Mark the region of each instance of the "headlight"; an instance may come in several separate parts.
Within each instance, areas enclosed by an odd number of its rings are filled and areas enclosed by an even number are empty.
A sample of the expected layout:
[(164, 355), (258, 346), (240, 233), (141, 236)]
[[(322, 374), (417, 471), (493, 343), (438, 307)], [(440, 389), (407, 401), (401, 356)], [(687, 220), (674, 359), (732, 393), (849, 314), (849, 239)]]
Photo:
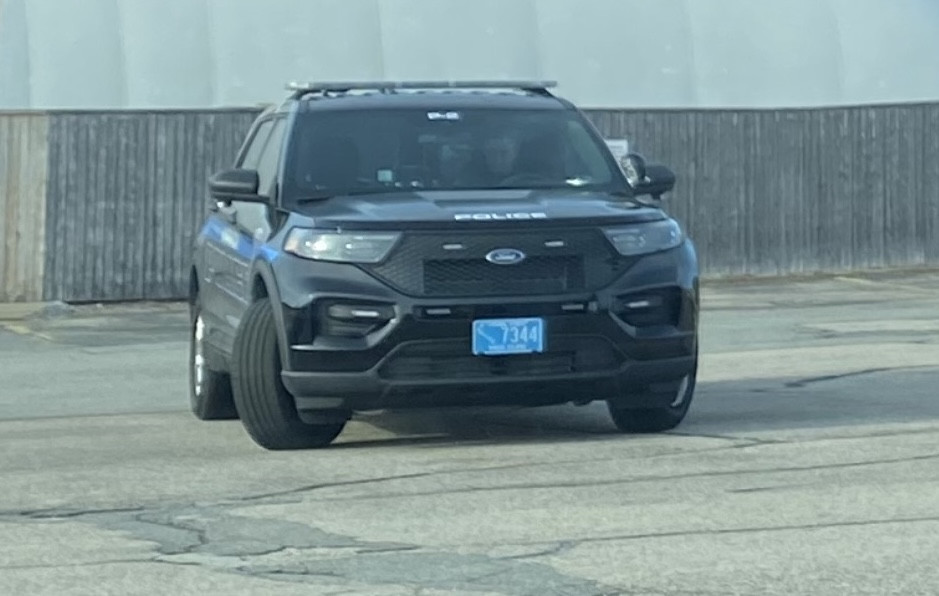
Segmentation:
[(284, 247), (285, 251), (300, 257), (316, 260), (351, 263), (362, 263), (371, 264), (380, 262), (386, 257), (400, 237), (399, 233), (373, 233), (367, 232), (331, 233), (299, 228), (293, 228), (288, 235)]
[(684, 241), (684, 235), (678, 223), (670, 219), (665, 220), (603, 230), (619, 253), (625, 256), (634, 256), (652, 253), (677, 248)]

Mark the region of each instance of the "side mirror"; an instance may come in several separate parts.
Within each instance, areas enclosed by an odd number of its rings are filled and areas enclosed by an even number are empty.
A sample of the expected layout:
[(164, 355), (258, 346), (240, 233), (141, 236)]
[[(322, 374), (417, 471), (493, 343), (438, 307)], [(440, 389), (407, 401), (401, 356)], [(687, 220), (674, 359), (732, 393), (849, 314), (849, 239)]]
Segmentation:
[(634, 153), (629, 153), (621, 157), (620, 164), (624, 172), (631, 187), (635, 188), (645, 180), (646, 176), (646, 164), (645, 160), (640, 154)]
[(676, 177), (673, 171), (665, 165), (657, 164), (649, 164), (646, 168), (646, 180), (636, 188), (637, 193), (652, 195), (656, 199), (660, 199), (662, 195), (673, 190), (676, 181)]
[(242, 169), (233, 169), (217, 173), (209, 179), (209, 188), (212, 198), (218, 202), (228, 204), (233, 201), (259, 203), (267, 203), (268, 198), (258, 195), (259, 185), (259, 176), (258, 171)]
[(624, 156), (620, 162), (629, 183), (636, 195), (650, 195), (657, 199), (674, 188), (676, 177), (673, 171), (665, 165), (657, 164), (647, 164), (645, 160), (640, 154), (631, 153)]

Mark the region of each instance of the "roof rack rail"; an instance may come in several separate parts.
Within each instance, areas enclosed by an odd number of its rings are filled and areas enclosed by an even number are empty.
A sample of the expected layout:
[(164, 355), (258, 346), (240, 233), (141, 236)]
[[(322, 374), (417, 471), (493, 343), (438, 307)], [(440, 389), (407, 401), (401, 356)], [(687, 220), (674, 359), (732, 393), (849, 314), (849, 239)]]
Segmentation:
[(515, 89), (547, 96), (552, 96), (549, 90), (557, 86), (557, 81), (505, 80), (461, 80), (457, 81), (375, 81), (343, 82), (291, 82), (286, 85), (286, 89), (291, 92), (290, 99), (299, 99), (310, 94), (344, 93), (357, 90), (370, 90), (384, 92), (393, 92), (397, 90), (450, 89)]

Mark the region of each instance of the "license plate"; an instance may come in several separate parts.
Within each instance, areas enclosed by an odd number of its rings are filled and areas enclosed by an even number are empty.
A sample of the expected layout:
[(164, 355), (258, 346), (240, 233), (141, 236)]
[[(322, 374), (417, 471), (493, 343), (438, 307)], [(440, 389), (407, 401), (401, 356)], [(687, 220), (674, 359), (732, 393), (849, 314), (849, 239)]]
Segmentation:
[(474, 355), (494, 356), (503, 355), (539, 353), (545, 351), (545, 324), (542, 318), (514, 318), (512, 319), (487, 319), (473, 321), (472, 346)]

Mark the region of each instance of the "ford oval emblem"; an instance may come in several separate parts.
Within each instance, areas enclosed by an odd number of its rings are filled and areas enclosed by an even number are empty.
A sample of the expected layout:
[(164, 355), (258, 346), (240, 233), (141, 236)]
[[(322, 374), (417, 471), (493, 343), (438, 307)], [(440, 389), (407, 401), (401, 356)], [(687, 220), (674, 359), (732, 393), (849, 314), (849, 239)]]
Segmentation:
[(497, 249), (490, 252), (485, 257), (488, 262), (499, 265), (512, 265), (520, 263), (526, 259), (526, 254), (519, 250), (508, 248), (501, 249)]

